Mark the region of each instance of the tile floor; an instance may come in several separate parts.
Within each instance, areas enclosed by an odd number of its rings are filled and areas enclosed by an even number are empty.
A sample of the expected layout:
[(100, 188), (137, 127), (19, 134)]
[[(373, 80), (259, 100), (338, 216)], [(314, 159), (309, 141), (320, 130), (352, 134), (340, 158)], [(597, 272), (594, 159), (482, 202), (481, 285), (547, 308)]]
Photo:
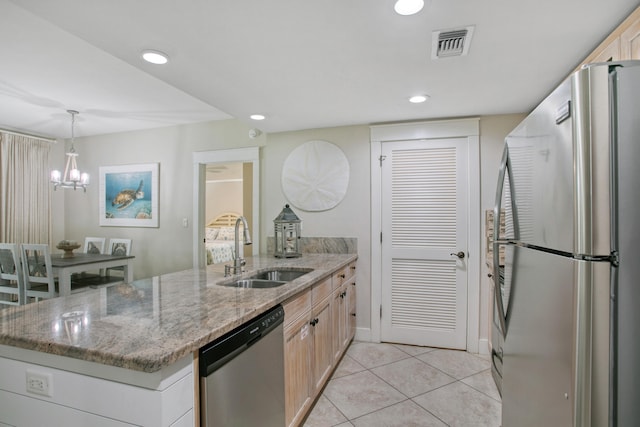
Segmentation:
[(353, 342), (333, 374), (304, 424), (305, 427), (355, 426), (360, 427), (458, 426), (497, 427), (501, 425), (501, 400), (490, 373), (490, 362), (488, 357), (474, 355), (461, 351), (381, 343)]

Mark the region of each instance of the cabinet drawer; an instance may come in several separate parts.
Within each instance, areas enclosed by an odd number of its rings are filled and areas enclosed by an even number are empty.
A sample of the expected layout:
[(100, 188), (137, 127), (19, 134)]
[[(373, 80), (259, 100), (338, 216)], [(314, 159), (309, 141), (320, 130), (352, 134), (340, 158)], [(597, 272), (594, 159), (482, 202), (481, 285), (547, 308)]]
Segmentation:
[(294, 321), (307, 311), (310, 311), (311, 307), (311, 291), (312, 290), (308, 289), (293, 297), (286, 301), (282, 304), (285, 312), (285, 320), (284, 322), (285, 328), (292, 322)]
[(352, 261), (348, 266), (347, 279), (349, 279), (355, 277), (356, 271), (356, 261)]
[(355, 275), (355, 271), (356, 265), (354, 261), (346, 266), (337, 271), (333, 275), (333, 288), (334, 290), (338, 288), (352, 277)]
[(329, 277), (317, 284), (312, 287), (312, 296), (311, 300), (313, 306), (321, 302), (325, 299), (331, 294), (332, 290), (332, 277)]
[(347, 265), (342, 268), (334, 273), (332, 277), (333, 279), (333, 289), (336, 289), (340, 287), (345, 281), (349, 276), (349, 266)]

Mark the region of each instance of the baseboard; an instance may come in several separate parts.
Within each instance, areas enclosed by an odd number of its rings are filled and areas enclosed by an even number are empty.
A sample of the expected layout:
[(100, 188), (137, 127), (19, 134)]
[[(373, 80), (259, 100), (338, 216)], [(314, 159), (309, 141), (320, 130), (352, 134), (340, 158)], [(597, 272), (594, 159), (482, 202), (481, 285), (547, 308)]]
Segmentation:
[(356, 328), (356, 330), (354, 340), (357, 341), (368, 342), (372, 342), (371, 335), (371, 329), (369, 328)]
[[(379, 342), (379, 340), (372, 339), (371, 328), (356, 328), (354, 340), (364, 342)], [(485, 355), (490, 355), (491, 353), (490, 340), (485, 338), (486, 339), (480, 339), (478, 343), (478, 354)]]
[(484, 355), (489, 355), (491, 354), (491, 350), (490, 343), (489, 339), (480, 339), (478, 345), (479, 354)]

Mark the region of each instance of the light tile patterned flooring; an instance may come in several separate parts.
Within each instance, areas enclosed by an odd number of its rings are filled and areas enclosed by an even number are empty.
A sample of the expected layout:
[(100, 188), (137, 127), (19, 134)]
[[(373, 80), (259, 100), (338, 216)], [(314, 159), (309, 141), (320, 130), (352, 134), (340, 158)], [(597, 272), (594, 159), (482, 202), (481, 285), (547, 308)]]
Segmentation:
[(304, 424), (305, 427), (355, 426), (360, 427), (404, 427), (415, 426), (498, 427), (501, 423), (501, 400), (491, 375), (489, 358), (460, 351), (381, 343), (353, 342), (333, 374)]

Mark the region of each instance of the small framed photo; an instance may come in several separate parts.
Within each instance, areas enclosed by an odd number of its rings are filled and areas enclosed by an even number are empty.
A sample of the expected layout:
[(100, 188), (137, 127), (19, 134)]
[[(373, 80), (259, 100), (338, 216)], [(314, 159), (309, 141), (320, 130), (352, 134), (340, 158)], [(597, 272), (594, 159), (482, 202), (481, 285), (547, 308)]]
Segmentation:
[(158, 175), (159, 167), (158, 163), (110, 166), (99, 167), (99, 204), (100, 226), (137, 227), (158, 227), (159, 210), (158, 206), (159, 182)]

